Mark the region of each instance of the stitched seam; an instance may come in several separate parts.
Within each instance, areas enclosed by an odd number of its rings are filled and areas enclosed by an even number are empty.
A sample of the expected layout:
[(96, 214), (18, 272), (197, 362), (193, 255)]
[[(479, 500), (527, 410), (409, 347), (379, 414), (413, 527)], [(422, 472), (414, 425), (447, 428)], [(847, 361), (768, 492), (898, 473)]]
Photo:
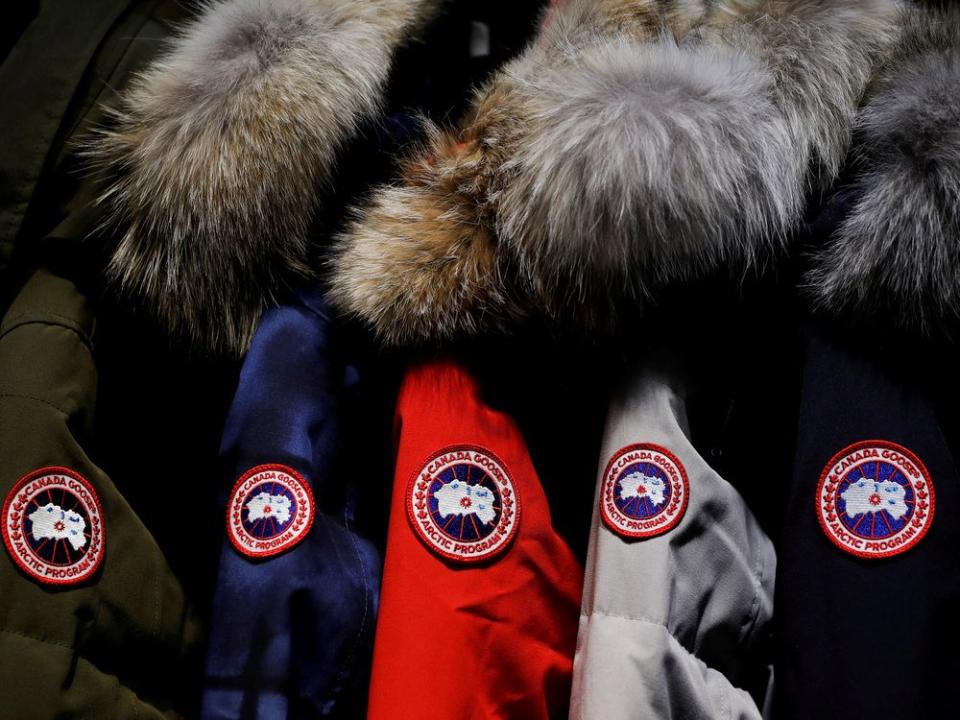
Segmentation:
[[(34, 324), (45, 325), (56, 327), (61, 327), (76, 333), (83, 340), (85, 344), (89, 344), (88, 334), (75, 319), (55, 313), (23, 313), (6, 320), (0, 328), (0, 339), (17, 329)], [(62, 322), (56, 322), (52, 319), (60, 320)]]
[(327, 312), (316, 309), (311, 305), (303, 301), (298, 298), (299, 303), (309, 312), (317, 317), (321, 320), (327, 323), (332, 322)]
[[(616, 613), (595, 609), (590, 612), (581, 612), (579, 617), (587, 619), (594, 615), (650, 624), (663, 627), (672, 638), (689, 652), (683, 645), (663, 620), (659, 620), (644, 616), (639, 616)], [(755, 593), (751, 605), (751, 612), (741, 624), (740, 635), (738, 645), (744, 645), (750, 630), (755, 626), (759, 616), (760, 604), (759, 593)], [(758, 563), (758, 574), (762, 579), (762, 572)]]
[[(345, 659), (346, 661), (338, 673), (333, 698), (344, 692), (344, 684), (350, 673), (351, 668), (348, 666), (351, 660), (355, 662), (362, 644), (362, 638), (368, 612), (368, 603), (369, 589), (366, 581), (365, 568), (362, 560), (357, 541), (352, 532), (347, 527), (361, 570), (365, 572), (362, 576), (362, 581), (364, 588), (364, 610), (359, 630)], [(328, 527), (328, 532), (332, 538), (332, 533)]]
[[(369, 610), (369, 596), (370, 592), (367, 581), (366, 570), (356, 537), (353, 532), (345, 522), (345, 526), (349, 533), (354, 550), (357, 556), (357, 560), (362, 573), (362, 582), (364, 589), (364, 610), (357, 636), (354, 643), (355, 653), (359, 653), (362, 643), (363, 632), (366, 626), (367, 617)], [(346, 667), (342, 671), (342, 677), (346, 676), (347, 672)]]
[(80, 652), (72, 645), (37, 637), (30, 634), (8, 628), (0, 627), (0, 634), (6, 634), (43, 644), (61, 648), (73, 654), (76, 658), (92, 668), (96, 672), (102, 676), (115, 679), (120, 687), (129, 691), (136, 700), (138, 704), (137, 712), (139, 717), (141, 707), (149, 707), (159, 711), (160, 710), (139, 696), (131, 687), (125, 684), (118, 675), (104, 671), (95, 663)]
[(605, 617), (630, 620), (655, 626), (664, 629), (671, 640), (685, 653), (706, 667), (717, 672), (730, 682), (725, 674), (709, 665), (698, 656), (683, 645), (664, 623), (644, 618), (622, 615), (614, 613), (609, 613), (601, 611), (596, 611), (588, 615), (580, 615), (587, 618), (591, 615), (599, 615)]
[(41, 638), (21, 631), (0, 627), (0, 633), (3, 633), (50, 645), (61, 647), (72, 652), (76, 649), (70, 644), (53, 640)]
[(741, 625), (739, 640), (739, 644), (746, 644), (749, 636), (753, 631), (759, 620), (759, 615), (761, 604), (760, 597), (763, 592), (763, 566), (761, 561), (758, 557), (754, 570), (756, 578), (754, 578), (756, 585), (754, 595), (751, 602), (751, 607), (749, 615), (745, 618)]
[(65, 409), (49, 401), (36, 397), (30, 395), (14, 393), (0, 393), (0, 398), (8, 398), (34, 401), (52, 408), (60, 413), (65, 417), (69, 417), (70, 413)]
[(6, 319), (0, 329), (0, 334), (5, 335), (12, 330), (25, 325), (54, 325), (83, 333), (83, 326), (74, 318), (59, 313), (45, 312), (25, 312)]
[(728, 698), (727, 689), (725, 685), (721, 684), (720, 689), (720, 709), (722, 714), (726, 716), (728, 720), (731, 720), (731, 707), (730, 698)]
[(594, 615), (647, 623), (660, 626), (667, 630), (670, 635), (676, 639), (674, 635), (669, 629), (664, 620), (659, 620), (644, 616), (639, 616), (616, 613), (596, 609), (588, 613), (581, 612), (580, 615), (583, 618), (588, 618)]
[[(2, 327), (5, 328), (19, 321), (23, 318), (27, 318), (26, 322), (43, 322), (45, 318), (57, 318), (72, 326), (80, 326), (76, 318), (55, 312), (47, 311), (34, 311), (24, 311), (9, 317), (5, 320)], [(33, 320), (28, 318), (34, 318)]]
[(162, 578), (161, 573), (151, 573), (155, 577), (154, 606), (154, 629), (152, 634), (159, 643), (162, 635), (162, 624), (161, 606)]
[[(763, 593), (764, 567), (762, 559), (758, 557), (755, 562), (749, 569), (749, 578), (753, 585), (754, 594), (752, 598), (749, 612), (740, 624), (738, 639), (738, 644), (744, 644), (750, 634), (757, 624), (761, 607), (761, 597)], [(736, 489), (727, 481), (714, 472), (718, 479), (740, 497)]]
[[(726, 680), (730, 687), (735, 687), (725, 674), (709, 665), (699, 657), (684, 646), (663, 622), (643, 617), (633, 616), (596, 610), (590, 613), (581, 613), (581, 617), (588, 619), (592, 616), (600, 616), (639, 622), (661, 628), (666, 632), (670, 640), (678, 646), (685, 654), (704, 667), (717, 673)], [(721, 715), (731, 719), (731, 711), (732, 707), (727, 696), (727, 688), (721, 684), (720, 690), (719, 707)]]

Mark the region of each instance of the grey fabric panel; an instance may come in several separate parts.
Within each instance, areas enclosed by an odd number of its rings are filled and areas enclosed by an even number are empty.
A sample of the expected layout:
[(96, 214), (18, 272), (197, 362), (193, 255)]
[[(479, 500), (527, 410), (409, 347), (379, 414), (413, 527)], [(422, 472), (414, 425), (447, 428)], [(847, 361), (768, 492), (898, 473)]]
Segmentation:
[(590, 720), (651, 720), (655, 718), (675, 718), (679, 720), (760, 720), (761, 714), (750, 695), (732, 685), (726, 677), (689, 653), (662, 625), (633, 617), (621, 617), (595, 613), (581, 617), (575, 669), (571, 718)]
[(712, 470), (690, 443), (681, 385), (661, 372), (639, 368), (612, 401), (598, 471), (601, 478), (608, 461), (622, 448), (635, 443), (654, 443), (669, 449), (684, 465), (690, 482), (690, 498), (686, 512), (676, 527), (661, 536), (638, 540), (626, 540), (607, 528), (598, 515), (599, 485), (595, 497), (582, 607), (581, 633), (575, 662), (572, 718), (624, 718), (690, 718), (761, 717), (751, 698), (732, 685), (755, 659), (749, 651), (767, 629), (771, 619), (775, 557), (774, 548), (735, 489)]

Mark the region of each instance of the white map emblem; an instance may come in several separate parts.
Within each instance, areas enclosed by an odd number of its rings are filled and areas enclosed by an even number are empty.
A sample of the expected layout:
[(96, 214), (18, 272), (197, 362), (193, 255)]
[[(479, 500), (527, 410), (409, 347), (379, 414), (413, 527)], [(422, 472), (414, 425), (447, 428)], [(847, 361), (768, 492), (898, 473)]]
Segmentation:
[(867, 478), (862, 479), (850, 485), (839, 495), (844, 501), (846, 515), (852, 519), (861, 514), (868, 513), (876, 513), (884, 509), (897, 521), (909, 511), (905, 502), (905, 488), (897, 482), (883, 481), (878, 482)]
[(48, 466), (29, 472), (11, 489), (4, 502), (1, 516), (3, 541), (12, 559), (28, 577), (47, 585), (73, 585), (87, 580), (97, 572), (105, 556), (105, 539), (104, 516), (96, 490), (80, 473), (68, 467)]
[(303, 476), (291, 467), (280, 464), (263, 464), (249, 469), (235, 482), (227, 508), (227, 531), (230, 542), (238, 552), (250, 558), (262, 559), (288, 551), (300, 543), (310, 531), (316, 512), (311, 486)]
[(654, 506), (660, 506), (665, 500), (665, 484), (662, 479), (645, 475), (639, 472), (633, 472), (620, 479), (620, 499), (625, 500), (647, 497)]
[(85, 534), (86, 523), (82, 516), (72, 511), (65, 511), (58, 505), (48, 503), (27, 515), (32, 525), (31, 532), (34, 540), (67, 540), (74, 550), (81, 550), (87, 543), (87, 538)]
[(265, 492), (261, 492), (245, 504), (248, 514), (248, 522), (273, 518), (281, 525), (287, 523), (291, 516), (291, 501), (286, 495), (273, 495)]
[(816, 505), (818, 521), (826, 537), (841, 550), (858, 557), (875, 559), (890, 557), (904, 552), (915, 546), (929, 531), (934, 517), (936, 497), (933, 479), (919, 457), (901, 445), (886, 440), (867, 440), (850, 445), (834, 455), (823, 469), (817, 487)]
[(668, 532), (680, 522), (685, 513), (690, 493), (689, 481), (683, 464), (669, 449), (653, 443), (638, 443), (621, 448), (610, 459), (600, 479), (599, 498), (601, 518), (610, 530), (626, 540), (649, 539)]
[(413, 531), (430, 550), (447, 559), (465, 563), (486, 561), (505, 551), (518, 531), (521, 506), (517, 486), (506, 465), (489, 450), (477, 446), (459, 445), (438, 451), (420, 467), (409, 483), (406, 497), (408, 514)]
[(438, 502), (438, 512), (444, 520), (451, 515), (463, 515), (474, 514), (484, 524), (491, 524), (496, 519), (496, 512), (493, 506), (495, 499), (493, 493), (488, 489), (482, 486), (471, 486), (456, 480), (440, 487), (434, 495)]

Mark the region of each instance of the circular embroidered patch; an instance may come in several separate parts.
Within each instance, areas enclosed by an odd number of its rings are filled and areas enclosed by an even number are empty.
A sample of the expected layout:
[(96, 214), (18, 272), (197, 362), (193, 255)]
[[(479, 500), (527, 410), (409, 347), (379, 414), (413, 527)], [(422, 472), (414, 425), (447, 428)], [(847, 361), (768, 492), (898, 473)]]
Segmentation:
[(689, 481), (685, 470), (678, 458), (665, 448), (655, 444), (644, 443), (627, 446), (618, 451), (609, 462), (604, 473), (600, 495), (600, 513), (609, 528), (624, 538), (651, 538), (667, 532), (677, 525), (685, 513), (689, 497)]
[(518, 530), (521, 505), (517, 489), (505, 465), (491, 451), (471, 446), (455, 446), (440, 451), (431, 457), (411, 480), (407, 494), (408, 515), (414, 530), (427, 547), (443, 557), (465, 563), (478, 562), (493, 558), (505, 550)]
[(238, 552), (252, 558), (263, 558), (276, 555), (295, 547), (309, 532), (315, 518), (315, 504), (310, 486), (298, 472), (289, 467), (278, 464), (266, 464), (251, 468), (238, 479), (233, 487), (227, 509), (227, 527), (229, 539)]
[(935, 504), (935, 493), (930, 474), (919, 458), (906, 448), (888, 441), (870, 440), (851, 445), (834, 456), (823, 470), (817, 488), (817, 517), (824, 532), (833, 543), (848, 553), (865, 558), (883, 558), (903, 553), (918, 543), (928, 531), (933, 520)]
[(2, 511), (3, 522), (2, 533), (7, 550), (17, 565), (30, 577), (44, 584), (67, 585), (83, 582), (95, 573), (103, 560), (105, 549), (103, 514), (98, 496), (92, 485), (76, 471), (63, 467), (42, 467), (23, 476), (7, 495)]

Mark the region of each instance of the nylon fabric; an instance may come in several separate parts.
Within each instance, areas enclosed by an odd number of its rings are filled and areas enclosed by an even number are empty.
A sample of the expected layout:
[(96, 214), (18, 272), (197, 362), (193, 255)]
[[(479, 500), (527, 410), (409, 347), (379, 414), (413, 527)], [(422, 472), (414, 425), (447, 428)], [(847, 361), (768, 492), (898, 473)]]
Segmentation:
[[(897, 720), (950, 715), (957, 708), (953, 686), (960, 670), (954, 639), (959, 636), (960, 571), (956, 562), (956, 548), (960, 546), (958, 478), (954, 460), (941, 432), (933, 405), (917, 383), (878, 360), (902, 349), (880, 337), (854, 344), (814, 327), (807, 336), (796, 462), (787, 504), (777, 586), (777, 717), (803, 719), (814, 717), (880, 717)], [(822, 471), (837, 451), (863, 440), (882, 440), (902, 445), (916, 455), (929, 470), (936, 493), (936, 510), (928, 533), (911, 549), (890, 558), (859, 558), (831, 543), (817, 519), (817, 484)], [(887, 682), (885, 672), (909, 671), (909, 682)]]
[(265, 313), (241, 371), (240, 382), (225, 426), (221, 453), (231, 472), (225, 491), (250, 467), (277, 462), (298, 471), (312, 486), (318, 511), (312, 529), (300, 543), (280, 555), (262, 560), (249, 560), (224, 539), (213, 609), (203, 707), (203, 718), (282, 717), (355, 717), (362, 707), (378, 600), (380, 559), (375, 547), (351, 526), (352, 498), (335, 488), (350, 481), (334, 473), (340, 435), (339, 406), (347, 373), (334, 356), (328, 318), (319, 291), (309, 291)]
[(101, 502), (106, 543), (102, 567), (86, 582), (50, 588), (19, 572), (5, 549), (0, 553), (0, 707), (16, 709), (16, 717), (177, 718), (189, 699), (180, 696), (184, 675), (196, 670), (200, 629), (182, 589), (156, 543), (108, 477), (88, 453), (95, 422), (97, 372), (89, 344), (95, 321), (88, 301), (69, 280), (40, 269), (29, 280), (11, 306), (0, 328), (0, 491), (5, 496), (22, 475), (45, 466), (66, 466), (86, 477)]
[[(547, 501), (514, 420), (484, 404), (479, 384), (462, 366), (447, 360), (411, 366), (403, 380), (396, 409), (397, 459), (384, 572), (382, 605), (377, 629), (368, 717), (372, 720), (395, 718), (459, 718), (465, 720), (562, 718), (567, 714), (582, 572), (581, 566), (552, 526)], [(405, 507), (408, 485), (437, 450), (456, 445), (478, 446), (495, 454), (507, 467), (520, 499), (519, 527), (511, 545), (499, 556), (478, 566), (445, 559), (426, 546), (412, 526)]]
[[(613, 399), (604, 436), (588, 554), (573, 684), (572, 719), (678, 718), (761, 718), (759, 704), (739, 683), (759, 670), (765, 671), (767, 662), (759, 651), (771, 623), (776, 560), (772, 544), (760, 528), (742, 497), (704, 461), (690, 442), (682, 380), (649, 366), (632, 368), (630, 376)], [(622, 448), (637, 443), (651, 443), (666, 448), (682, 462), (689, 479), (689, 505), (677, 526), (661, 535), (640, 540), (624, 539), (600, 520), (599, 501), (607, 462)]]

